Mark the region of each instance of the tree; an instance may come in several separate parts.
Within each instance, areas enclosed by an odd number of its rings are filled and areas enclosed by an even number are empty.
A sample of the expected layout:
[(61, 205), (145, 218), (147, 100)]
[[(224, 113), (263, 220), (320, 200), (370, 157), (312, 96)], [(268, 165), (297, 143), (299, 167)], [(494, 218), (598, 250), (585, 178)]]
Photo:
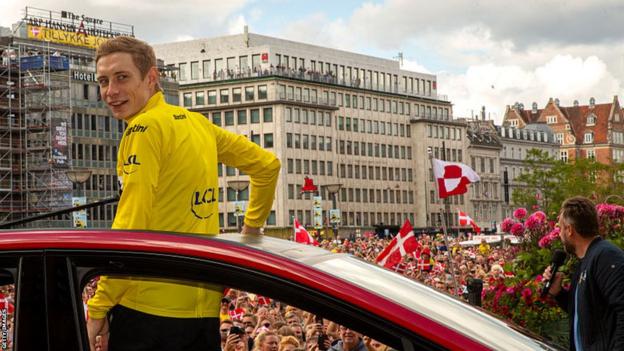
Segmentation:
[(524, 162), (525, 170), (515, 181), (522, 185), (513, 191), (512, 197), (514, 205), (519, 207), (532, 208), (536, 205), (543, 209), (550, 218), (554, 219), (559, 211), (561, 204), (566, 198), (579, 195), (587, 197), (597, 202), (603, 201), (611, 195), (624, 193), (624, 184), (623, 179), (620, 175), (624, 174), (624, 164), (606, 165), (590, 159), (574, 159), (568, 162), (557, 160), (549, 156), (547, 152), (536, 149), (527, 151), (527, 156)]

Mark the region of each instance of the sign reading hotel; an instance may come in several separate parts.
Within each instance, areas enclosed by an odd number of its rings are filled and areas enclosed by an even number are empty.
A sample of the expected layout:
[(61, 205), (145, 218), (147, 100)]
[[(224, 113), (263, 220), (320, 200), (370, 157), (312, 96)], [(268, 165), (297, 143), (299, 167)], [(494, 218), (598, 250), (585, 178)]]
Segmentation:
[(118, 36), (134, 36), (133, 26), (115, 23), (67, 11), (58, 12), (38, 9), (27, 7), (24, 21), (27, 26), (27, 38), (32, 39), (95, 49), (108, 39)]

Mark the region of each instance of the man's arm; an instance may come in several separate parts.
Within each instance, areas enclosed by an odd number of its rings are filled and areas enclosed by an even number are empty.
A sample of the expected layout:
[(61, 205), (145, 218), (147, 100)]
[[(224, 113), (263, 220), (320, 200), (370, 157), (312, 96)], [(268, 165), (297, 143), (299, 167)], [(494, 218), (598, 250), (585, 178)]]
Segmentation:
[(605, 298), (608, 309), (614, 311), (615, 315), (615, 323), (613, 337), (611, 341), (610, 349), (617, 350), (624, 350), (624, 256), (621, 251), (610, 250), (600, 254), (596, 259), (594, 272), (595, 276), (595, 281), (600, 290), (601, 295)]
[(275, 194), (275, 190), (281, 167), (280, 162), (273, 153), (263, 149), (243, 136), (232, 133), (218, 127), (214, 126), (215, 134), (217, 141), (218, 159), (225, 164), (239, 169), (250, 176), (250, 198), (244, 221), (243, 233), (250, 234), (260, 234), (260, 230), (270, 213)]
[(157, 123), (145, 117), (128, 125), (127, 131), (137, 124), (139, 131), (124, 135), (119, 148), (118, 159), (118, 172), (121, 180), (122, 192), (112, 229), (149, 229), (151, 218), (155, 191), (158, 185), (158, 179), (160, 170), (162, 139), (162, 133)]

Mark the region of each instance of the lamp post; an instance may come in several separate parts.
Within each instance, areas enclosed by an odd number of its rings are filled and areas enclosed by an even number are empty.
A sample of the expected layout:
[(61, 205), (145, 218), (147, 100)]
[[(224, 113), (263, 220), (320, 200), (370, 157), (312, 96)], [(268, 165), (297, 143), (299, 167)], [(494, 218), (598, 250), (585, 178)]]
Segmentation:
[[(239, 198), (239, 193), (244, 190), (249, 186), (249, 181), (247, 180), (228, 180), (227, 182), (228, 186), (236, 191), (236, 201), (238, 204)], [(239, 233), (241, 232), (242, 228), (242, 224), (239, 217), (241, 217), (235, 214), (236, 218), (237, 229)]]
[[(343, 185), (339, 183), (336, 184), (331, 184), (325, 185), (325, 186), (327, 190), (332, 196), (332, 209), (337, 209), (337, 204), (336, 195)], [(338, 238), (337, 232), (338, 230), (338, 226), (336, 222), (332, 220), (332, 227), (334, 236), (334, 240)]]
[[(92, 174), (92, 170), (80, 169), (73, 169), (66, 171), (66, 175), (70, 181), (74, 184), (76, 184), (79, 189), (78, 194), (83, 195), (83, 191), (82, 187), (85, 182), (90, 178)], [(73, 218), (73, 227), (86, 227), (86, 210), (82, 210), (77, 213), (72, 214)], [(86, 203), (80, 203), (81, 201), (76, 204), (72, 203), (73, 207), (74, 206), (84, 205)]]

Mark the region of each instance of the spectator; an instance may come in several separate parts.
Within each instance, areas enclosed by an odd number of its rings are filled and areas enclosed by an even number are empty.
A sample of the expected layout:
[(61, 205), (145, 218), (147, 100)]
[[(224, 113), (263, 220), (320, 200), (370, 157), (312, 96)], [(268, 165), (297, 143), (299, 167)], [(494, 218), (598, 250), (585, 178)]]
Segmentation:
[(367, 351), (367, 348), (363, 341), (361, 334), (358, 333), (345, 326), (339, 326), (339, 333), (340, 337), (338, 342), (333, 345), (329, 350), (332, 351)]
[(279, 344), (279, 351), (293, 351), (301, 346), (298, 340), (293, 336), (285, 336), (287, 337), (282, 337), (282, 338)]
[(264, 331), (257, 336), (254, 343), (255, 344), (254, 351), (278, 351), (280, 339), (278, 335), (274, 332), (270, 331)]

